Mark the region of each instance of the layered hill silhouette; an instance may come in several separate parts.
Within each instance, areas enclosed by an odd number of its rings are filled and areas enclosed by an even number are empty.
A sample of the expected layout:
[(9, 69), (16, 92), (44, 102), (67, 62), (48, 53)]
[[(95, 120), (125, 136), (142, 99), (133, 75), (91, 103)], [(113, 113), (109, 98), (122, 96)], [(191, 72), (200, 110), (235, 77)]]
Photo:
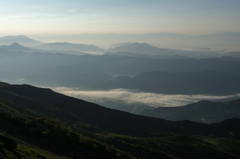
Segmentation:
[[(170, 54), (171, 51), (171, 54), (173, 50), (163, 49), (150, 45), (146, 43), (126, 43), (124, 44), (123, 44), (119, 46), (117, 46), (108, 50), (110, 52), (127, 52), (138, 53), (154, 55), (161, 54)], [(175, 50), (174, 53), (176, 53)]]
[(120, 88), (133, 89), (137, 89), (141, 91), (148, 92), (160, 93), (165, 94), (232, 94), (239, 93), (240, 89), (239, 81), (240, 77), (237, 75), (221, 72), (213, 71), (191, 72), (160, 72), (156, 71), (154, 72), (149, 72), (141, 73), (135, 76), (131, 77), (123, 76), (117, 77), (105, 83), (93, 86), (93, 88), (98, 89), (115, 89)]
[(10, 45), (4, 45), (0, 46), (0, 49), (11, 51), (17, 52), (21, 51), (19, 52), (34, 52), (39, 51), (37, 49), (33, 49), (31, 48), (25, 47), (16, 42), (15, 42)]
[(109, 75), (106, 74), (99, 71), (85, 71), (81, 69), (75, 69), (68, 66), (59, 66), (59, 67), (47, 69), (44, 70), (25, 77), (25, 79), (32, 83), (36, 83), (47, 86), (57, 87), (61, 86), (70, 87), (82, 87), (87, 88), (92, 85), (100, 82), (104, 82), (114, 78)]
[[(18, 156), (35, 156), (35, 158), (44, 158), (53, 157), (62, 158), (66, 157), (77, 158), (77, 155), (87, 159), (94, 158), (129, 158), (156, 159), (160, 157), (172, 159), (177, 158), (184, 158), (188, 159), (193, 158), (203, 158), (207, 155), (211, 158), (226, 158), (235, 159), (239, 158), (239, 150), (235, 148), (240, 145), (238, 140), (240, 132), (239, 125), (240, 119), (231, 119), (215, 124), (204, 124), (188, 121), (181, 121), (175, 122), (149, 117), (135, 115), (128, 113), (102, 107), (98, 105), (56, 93), (49, 89), (39, 88), (28, 85), (12, 85), (5, 83), (0, 83), (0, 114), (1, 122), (0, 153), (1, 157)], [(10, 142), (15, 144), (10, 147)], [(8, 140), (8, 143), (2, 139)]]
[[(204, 58), (215, 57), (219, 57), (224, 56), (220, 53), (214, 52), (208, 49), (200, 51), (194, 51), (178, 50), (161, 48), (145, 43), (134, 43), (128, 42), (130, 43), (122, 43), (113, 45), (113, 48), (110, 48), (106, 54), (109, 55), (113, 54), (121, 56), (126, 56), (141, 57), (160, 58)], [(235, 57), (235, 56), (240, 57), (235, 54), (227, 54)]]
[(189, 120), (198, 122), (209, 123), (216, 123), (231, 118), (240, 118), (240, 100), (238, 99), (239, 100), (235, 100), (228, 102), (218, 102), (202, 101), (184, 106), (176, 107), (161, 107), (151, 110), (146, 110), (141, 113), (143, 115), (150, 116), (158, 118), (161, 118), (174, 121), (181, 120)]
[[(57, 53), (49, 54), (51, 53), (37, 52), (31, 54), (24, 52), (12, 51), (0, 49), (0, 78), (5, 81), (10, 80), (25, 79), (27, 84), (29, 82), (36, 84), (48, 83), (51, 87), (56, 83), (69, 85), (70, 81), (74, 81), (74, 79), (70, 79), (70, 77), (76, 78), (75, 82), (73, 82), (74, 87), (79, 87), (83, 85), (82, 83), (89, 80), (89, 84), (93, 84), (102, 83), (102, 84), (92, 86), (91, 89), (108, 89), (117, 88), (140, 89), (147, 92), (166, 93), (172, 94), (181, 92), (188, 93), (209, 93), (226, 94), (238, 92), (238, 83), (240, 68), (240, 63), (238, 58), (227, 57), (203, 59), (157, 59), (134, 57), (108, 55), (98, 56), (93, 56), (89, 55), (79, 56)], [(75, 71), (68, 72), (66, 69), (60, 70), (63, 65)], [(107, 77), (115, 76), (113, 77), (124, 76), (124, 79), (118, 78), (108, 81), (112, 78), (104, 78)], [(181, 81), (174, 82), (175, 77), (179, 77)], [(166, 86), (162, 83), (165, 79), (167, 81)], [(160, 84), (153, 88), (152, 84)], [(173, 90), (176, 88), (184, 88), (181, 90)], [(212, 72), (203, 72), (206, 70), (212, 70)], [(71, 72), (76, 75), (68, 76)], [(152, 81), (148, 86), (147, 81)], [(64, 73), (67, 77), (62, 77)], [(194, 86), (191, 90), (190, 85)], [(209, 88), (217, 88), (211, 90)], [(212, 86), (208, 87), (213, 82)], [(98, 76), (100, 80), (98, 81)], [(205, 86), (201, 88), (200, 86)]]
[(62, 50), (67, 51), (71, 50), (71, 51), (88, 52), (95, 52), (102, 53), (106, 51), (104, 49), (100, 49), (100, 48), (94, 45), (78, 44), (74, 44), (65, 42), (61, 43), (62, 42), (55, 42), (57, 43), (52, 43), (44, 44), (38, 47), (39, 49), (54, 50)]

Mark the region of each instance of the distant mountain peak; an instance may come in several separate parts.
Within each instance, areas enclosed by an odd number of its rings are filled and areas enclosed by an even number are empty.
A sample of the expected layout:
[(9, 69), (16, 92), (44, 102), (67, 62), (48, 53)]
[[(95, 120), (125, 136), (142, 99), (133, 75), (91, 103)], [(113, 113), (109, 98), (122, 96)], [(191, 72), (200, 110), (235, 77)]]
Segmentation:
[(11, 46), (15, 46), (22, 47), (19, 43), (15, 42), (10, 45)]
[(11, 48), (17, 50), (15, 49), (20, 50), (25, 49), (25, 47), (24, 47), (18, 43), (16, 42), (15, 42), (10, 45), (8, 46)]
[(18, 35), (16, 36), (12, 35), (8, 35), (10, 36), (5, 36), (0, 38), (0, 44), (3, 45), (11, 45), (11, 44), (16, 42), (20, 44), (20, 45), (27, 46), (35, 46), (42, 45), (43, 43), (32, 39), (24, 35)]

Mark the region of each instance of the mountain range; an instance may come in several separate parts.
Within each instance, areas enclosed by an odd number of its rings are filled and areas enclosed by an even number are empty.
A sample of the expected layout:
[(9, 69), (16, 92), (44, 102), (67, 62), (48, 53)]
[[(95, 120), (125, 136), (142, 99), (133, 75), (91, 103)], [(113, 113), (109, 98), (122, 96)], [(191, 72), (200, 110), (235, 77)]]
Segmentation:
[[(55, 37), (62, 41), (71, 40), (73, 39), (77, 41), (83, 41), (87, 43), (99, 45), (103, 45), (107, 47), (115, 43), (116, 44), (129, 42), (134, 43), (136, 42), (141, 43), (148, 43), (157, 47), (162, 48), (166, 48), (179, 50), (202, 51), (219, 51), (223, 52), (238, 51), (240, 50), (239, 46), (240, 38), (240, 32), (220, 32), (212, 34), (206, 35), (186, 35), (167, 32), (161, 33), (139, 34), (85, 34), (71, 35), (59, 36)], [(45, 38), (51, 38), (50, 36)]]
[[(21, 48), (18, 46), (9, 47), (7, 46), (3, 46), (4, 50), (5, 49), (16, 51), (18, 47), (20, 49), (17, 51), (38, 52), (45, 52), (47, 51), (52, 53), (56, 52), (60, 52), (70, 54), (83, 55), (84, 53), (97, 54), (101, 54), (103, 53), (110, 54), (114, 53), (114, 55), (127, 56), (141, 57), (162, 58), (203, 58), (218, 57), (225, 56), (240, 57), (240, 53), (236, 51), (228, 53), (222, 53), (211, 51), (211, 49), (205, 48), (200, 49), (196, 50), (190, 50), (170, 49), (160, 48), (146, 43), (132, 42), (119, 43), (111, 45), (110, 49), (106, 50), (98, 47), (94, 45), (80, 44), (76, 44), (64, 42), (46, 43), (40, 42), (29, 38), (23, 35), (18, 36), (7, 36), (0, 38), (0, 45), (10, 45), (14, 44), (15, 45), (19, 44), (24, 46), (26, 48)], [(164, 37), (169, 35), (162, 34), (160, 35)], [(171, 34), (171, 38), (173, 35), (175, 38), (175, 34)], [(33, 47), (32, 49), (26, 47)]]
[[(65, 42), (61, 43), (60, 42), (52, 43), (45, 43), (34, 40), (27, 37), (23, 35), (18, 35), (20, 36), (7, 36), (0, 38), (0, 44), (1, 47), (2, 49), (7, 50), (16, 51), (39, 52), (45, 52), (42, 50), (46, 50), (49, 52), (59, 52), (75, 54), (81, 55), (83, 53), (81, 52), (96, 53), (102, 53), (106, 51), (94, 45), (76, 44), (69, 43)], [(32, 48), (27, 48), (27, 47), (31, 47)], [(5, 45), (3, 46), (1, 46), (1, 45)]]
[(96, 53), (104, 53), (105, 51), (104, 49), (100, 49), (100, 48), (94, 45), (78, 44), (74, 44), (65, 42), (61, 43), (62, 42), (58, 42), (54, 43), (50, 43), (41, 45), (42, 46), (36, 47), (39, 49), (52, 50), (56, 50), (60, 51), (58, 50), (70, 51), (68, 50), (75, 51), (83, 52)]

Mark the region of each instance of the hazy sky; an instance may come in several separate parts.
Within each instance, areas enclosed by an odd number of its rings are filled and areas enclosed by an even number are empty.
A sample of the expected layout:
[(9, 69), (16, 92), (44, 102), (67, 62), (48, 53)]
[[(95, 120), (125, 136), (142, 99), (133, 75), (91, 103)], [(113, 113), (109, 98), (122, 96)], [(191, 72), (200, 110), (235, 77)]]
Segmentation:
[(0, 36), (9, 35), (14, 35), (23, 34), (27, 35), (40, 34), (71, 34), (94, 33), (131, 33), (138, 34), (162, 32), (173, 32), (183, 34), (198, 35), (224, 31), (235, 32), (240, 32), (240, 0), (6, 0), (0, 0), (0, 26), (1, 24)]

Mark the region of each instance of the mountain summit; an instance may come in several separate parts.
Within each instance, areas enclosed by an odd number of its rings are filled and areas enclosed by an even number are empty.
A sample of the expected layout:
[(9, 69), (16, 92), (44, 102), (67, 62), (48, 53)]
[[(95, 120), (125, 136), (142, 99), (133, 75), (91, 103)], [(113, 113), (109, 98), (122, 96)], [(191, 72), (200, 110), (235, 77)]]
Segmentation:
[(11, 44), (10, 47), (18, 49), (20, 49), (25, 48), (23, 46), (16, 42), (15, 42)]
[(44, 43), (42, 42), (41, 42), (31, 39), (24, 35), (20, 35), (16, 36), (7, 36), (0, 38), (0, 45), (10, 45), (14, 43), (17, 43), (24, 46), (30, 46), (30, 47), (42, 45)]
[(20, 52), (18, 51), (27, 52), (34, 52), (34, 49), (33, 49), (26, 47), (23, 46), (16, 42), (15, 42), (10, 45), (6, 45), (0, 46), (1, 49), (11, 51), (15, 51)]

